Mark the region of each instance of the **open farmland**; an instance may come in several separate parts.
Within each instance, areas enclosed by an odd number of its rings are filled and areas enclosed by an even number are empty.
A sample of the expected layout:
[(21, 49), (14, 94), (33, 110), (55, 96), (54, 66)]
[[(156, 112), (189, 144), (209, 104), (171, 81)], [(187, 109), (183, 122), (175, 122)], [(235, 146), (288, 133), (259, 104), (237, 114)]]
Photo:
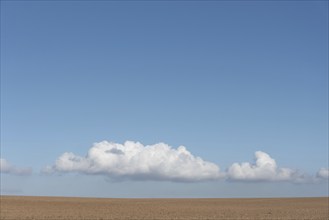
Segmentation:
[(318, 198), (277, 198), (265, 199), (261, 198), (257, 199), (111, 199), (89, 198), (42, 197), (1, 196), (1, 219), (5, 220), (34, 219), (38, 219), (43, 220), (47, 219), (60, 220), (88, 219), (92, 220), (101, 219), (147, 219), (151, 220), (164, 219), (259, 219), (328, 219), (329, 211), (328, 197)]

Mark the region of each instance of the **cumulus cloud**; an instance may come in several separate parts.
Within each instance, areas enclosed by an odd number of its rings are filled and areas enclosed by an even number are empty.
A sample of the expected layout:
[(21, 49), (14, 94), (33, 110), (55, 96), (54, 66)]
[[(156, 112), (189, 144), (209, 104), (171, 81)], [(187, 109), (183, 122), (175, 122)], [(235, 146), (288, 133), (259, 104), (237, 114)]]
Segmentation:
[(214, 180), (224, 177), (219, 168), (216, 164), (206, 161), (199, 157), (192, 155), (183, 145), (176, 149), (164, 143), (160, 143), (152, 145), (145, 146), (138, 142), (127, 141), (123, 144), (104, 141), (95, 144), (90, 148), (86, 156), (80, 156), (73, 153), (66, 152), (58, 158), (53, 166), (46, 167), (44, 171), (49, 173), (56, 172), (77, 172), (87, 174), (104, 174), (114, 178), (125, 178), (139, 180), (160, 180), (190, 182)]
[(0, 158), (0, 172), (3, 173), (18, 175), (30, 175), (32, 173), (32, 169), (30, 168), (19, 168), (9, 163), (6, 159)]
[(227, 172), (227, 176), (229, 180), (243, 181), (286, 181), (301, 182), (306, 181), (307, 177), (305, 175), (301, 174), (297, 171), (289, 168), (278, 168), (276, 161), (272, 158), (266, 153), (258, 150), (255, 154), (255, 163), (252, 164), (248, 162), (240, 163), (235, 163), (229, 167)]
[(70, 152), (66, 152), (58, 157), (53, 166), (48, 166), (43, 169), (43, 173), (69, 173), (71, 172), (94, 175), (104, 175), (113, 180), (123, 179), (140, 180), (172, 181), (177, 182), (194, 182), (215, 180), (242, 181), (248, 182), (257, 181), (271, 182), (272, 181), (285, 181), (295, 183), (309, 183), (316, 182), (322, 179), (328, 179), (328, 169), (324, 168), (320, 169), (316, 176), (310, 176), (290, 168), (282, 168), (278, 166), (275, 160), (267, 153), (260, 151), (255, 152), (255, 161), (252, 163), (247, 162), (241, 163), (233, 163), (227, 170), (227, 172), (221, 172), (219, 166), (194, 155), (183, 146), (174, 148), (164, 143), (160, 143), (152, 145), (144, 145), (138, 142), (128, 141), (122, 144), (105, 141), (93, 144), (85, 156), (81, 156)]
[(329, 168), (321, 168), (317, 173), (317, 178), (324, 179), (329, 179)]

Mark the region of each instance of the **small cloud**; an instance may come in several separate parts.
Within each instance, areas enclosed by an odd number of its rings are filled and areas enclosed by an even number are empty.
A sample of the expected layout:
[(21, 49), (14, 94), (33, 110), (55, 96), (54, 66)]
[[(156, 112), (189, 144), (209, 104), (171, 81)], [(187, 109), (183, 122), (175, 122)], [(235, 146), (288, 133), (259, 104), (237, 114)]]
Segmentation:
[(1, 188), (0, 190), (0, 194), (5, 195), (18, 195), (23, 193), (23, 191), (19, 189), (11, 188)]
[(255, 154), (255, 163), (252, 164), (248, 162), (240, 163), (235, 163), (229, 167), (227, 174), (228, 180), (243, 181), (287, 181), (300, 182), (304, 182), (308, 177), (302, 174), (295, 170), (288, 168), (278, 168), (276, 161), (272, 158), (266, 153), (258, 150)]
[(324, 179), (329, 179), (329, 168), (321, 168), (317, 173), (317, 178)]
[(3, 173), (17, 175), (30, 175), (32, 173), (32, 169), (30, 168), (19, 168), (9, 163), (6, 159), (0, 158), (0, 172)]
[(183, 145), (176, 149), (164, 143), (160, 143), (146, 146), (138, 142), (127, 141), (123, 144), (104, 141), (94, 144), (89, 150), (87, 156), (84, 157), (67, 152), (62, 155), (58, 158), (53, 166), (46, 167), (43, 171), (44, 173), (63, 172), (77, 172), (87, 174), (101, 174), (106, 175), (112, 178), (120, 179), (147, 180), (169, 181), (184, 182), (192, 182), (214, 180), (221, 178), (224, 175), (220, 172), (220, 168), (216, 164), (206, 161), (199, 157), (192, 155)]

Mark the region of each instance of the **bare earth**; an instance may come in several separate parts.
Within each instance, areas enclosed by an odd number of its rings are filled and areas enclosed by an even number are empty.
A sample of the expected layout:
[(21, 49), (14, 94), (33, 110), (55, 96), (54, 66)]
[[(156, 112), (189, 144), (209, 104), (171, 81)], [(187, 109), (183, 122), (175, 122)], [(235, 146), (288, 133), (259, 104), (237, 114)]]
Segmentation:
[(149, 220), (170, 219), (191, 220), (196, 219), (200, 220), (210, 219), (214, 220), (227, 219), (296, 219), (318, 219), (329, 220), (329, 197), (317, 198), (286, 198), (256, 199), (113, 199), (79, 198), (51, 197), (32, 197), (10, 196), (1, 196), (1, 214), (0, 219), (6, 220), (33, 219), (46, 220), (44, 219), (63, 220), (78, 220), (123, 219), (138, 219)]

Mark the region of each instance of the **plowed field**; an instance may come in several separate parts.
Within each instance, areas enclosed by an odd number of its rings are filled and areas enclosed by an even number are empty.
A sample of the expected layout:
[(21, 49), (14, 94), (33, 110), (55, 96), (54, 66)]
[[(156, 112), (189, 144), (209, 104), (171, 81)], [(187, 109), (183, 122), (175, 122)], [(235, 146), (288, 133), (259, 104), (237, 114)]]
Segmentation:
[(325, 220), (329, 219), (329, 198), (325, 197), (321, 198), (296, 198), (244, 199), (113, 199), (46, 197), (1, 196), (1, 219), (6, 220), (34, 219), (43, 220), (49, 219), (56, 220), (93, 220), (136, 219), (150, 220), (169, 219), (192, 220), (196, 219), (200, 220), (210, 219), (214, 220), (229, 219), (288, 219), (318, 219)]

